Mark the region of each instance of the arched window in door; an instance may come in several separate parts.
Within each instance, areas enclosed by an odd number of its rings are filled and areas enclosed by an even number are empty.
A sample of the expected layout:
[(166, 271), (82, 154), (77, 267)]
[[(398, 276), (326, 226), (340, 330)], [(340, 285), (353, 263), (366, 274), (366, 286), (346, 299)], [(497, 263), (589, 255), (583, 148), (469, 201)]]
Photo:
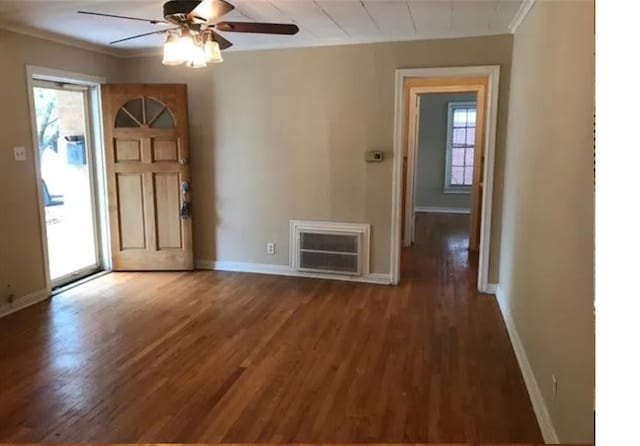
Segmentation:
[(175, 128), (175, 119), (167, 105), (156, 99), (151, 97), (139, 97), (129, 101), (120, 108), (116, 116), (115, 123), (115, 128), (138, 128), (143, 127), (161, 129), (166, 129)]

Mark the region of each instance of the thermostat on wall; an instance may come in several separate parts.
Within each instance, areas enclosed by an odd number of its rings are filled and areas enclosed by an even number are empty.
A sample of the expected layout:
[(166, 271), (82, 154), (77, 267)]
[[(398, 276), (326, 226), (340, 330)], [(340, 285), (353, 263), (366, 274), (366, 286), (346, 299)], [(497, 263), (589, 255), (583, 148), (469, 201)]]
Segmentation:
[(367, 162), (380, 162), (384, 161), (384, 152), (380, 151), (368, 151), (365, 158)]

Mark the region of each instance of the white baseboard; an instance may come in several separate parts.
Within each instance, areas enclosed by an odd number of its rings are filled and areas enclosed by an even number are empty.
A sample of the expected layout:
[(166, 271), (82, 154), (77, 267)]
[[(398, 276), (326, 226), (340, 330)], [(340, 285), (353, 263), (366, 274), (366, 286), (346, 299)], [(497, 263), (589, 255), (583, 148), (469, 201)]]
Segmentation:
[(498, 284), (494, 284), (490, 283), (486, 285), (488, 286), (487, 287), (485, 293), (488, 294), (496, 295), (497, 294)]
[(0, 317), (8, 315), (22, 309), (40, 302), (46, 300), (50, 297), (50, 292), (46, 289), (42, 289), (19, 298), (17, 298), (11, 303), (4, 306), (0, 307)]
[(436, 207), (420, 206), (416, 206), (415, 212), (430, 213), (436, 213), (459, 214), (470, 214), (470, 210), (466, 209), (446, 207)]
[(365, 276), (352, 276), (305, 272), (295, 270), (286, 265), (265, 264), (221, 261), (197, 260), (195, 263), (197, 269), (239, 272), (276, 275), (334, 280), (390, 285), (391, 283), (391, 278), (389, 274), (371, 273)]
[(530, 364), (525, 350), (518, 333), (517, 329), (511, 316), (510, 310), (502, 290), (498, 285), (496, 297), (500, 309), (517, 359), (525, 382), (540, 429), (546, 444), (560, 443), (552, 421), (540, 390), (540, 387), (536, 379)]

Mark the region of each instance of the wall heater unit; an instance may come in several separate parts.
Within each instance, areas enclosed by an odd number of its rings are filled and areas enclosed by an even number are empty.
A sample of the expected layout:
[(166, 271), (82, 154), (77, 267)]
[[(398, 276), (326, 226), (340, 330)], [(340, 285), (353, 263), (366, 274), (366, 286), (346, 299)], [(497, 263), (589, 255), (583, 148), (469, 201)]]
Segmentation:
[(294, 220), (290, 225), (290, 256), (292, 268), (299, 271), (343, 275), (360, 276), (369, 274), (369, 259), (370, 225), (364, 224), (325, 222), (305, 221)]

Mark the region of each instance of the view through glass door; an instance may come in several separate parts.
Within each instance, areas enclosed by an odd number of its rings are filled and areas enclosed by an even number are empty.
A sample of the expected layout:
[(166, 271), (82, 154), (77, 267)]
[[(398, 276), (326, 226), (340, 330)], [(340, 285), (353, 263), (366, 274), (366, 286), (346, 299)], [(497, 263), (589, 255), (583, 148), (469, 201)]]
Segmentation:
[(97, 226), (96, 200), (94, 194), (94, 168), (88, 132), (89, 124), (88, 87), (34, 80), (34, 101), (41, 176), (40, 183), (43, 198), (48, 255), (49, 276), (53, 287), (69, 283), (100, 270), (100, 257)]

